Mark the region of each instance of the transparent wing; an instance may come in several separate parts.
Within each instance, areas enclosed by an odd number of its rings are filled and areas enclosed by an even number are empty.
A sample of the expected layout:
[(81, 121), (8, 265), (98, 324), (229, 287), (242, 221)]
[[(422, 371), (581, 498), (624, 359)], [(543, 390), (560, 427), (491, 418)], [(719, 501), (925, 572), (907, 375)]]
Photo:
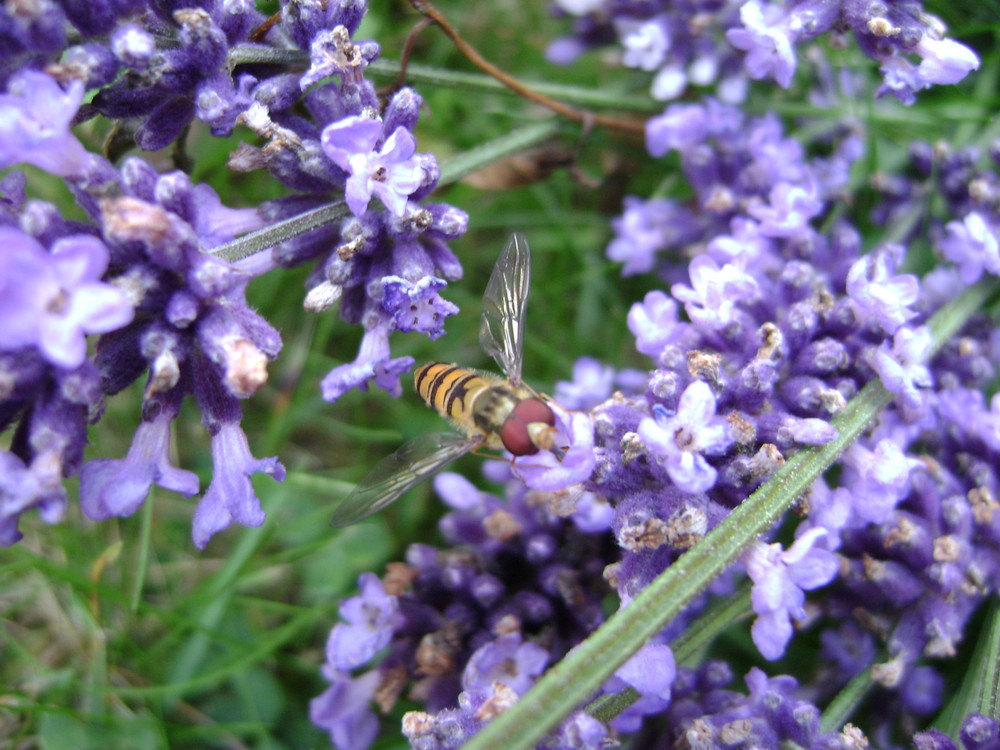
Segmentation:
[(514, 384), (520, 384), (523, 349), (523, 333), (530, 274), (530, 254), (526, 238), (521, 233), (514, 233), (505, 246), (493, 270), (485, 292), (480, 328), (480, 342), (485, 351), (491, 355)]
[(480, 446), (484, 440), (481, 436), (469, 437), (452, 433), (434, 433), (422, 435), (406, 443), (394, 453), (378, 463), (337, 508), (330, 524), (335, 527), (344, 527), (355, 523), (391, 504), (407, 491), (450, 462)]

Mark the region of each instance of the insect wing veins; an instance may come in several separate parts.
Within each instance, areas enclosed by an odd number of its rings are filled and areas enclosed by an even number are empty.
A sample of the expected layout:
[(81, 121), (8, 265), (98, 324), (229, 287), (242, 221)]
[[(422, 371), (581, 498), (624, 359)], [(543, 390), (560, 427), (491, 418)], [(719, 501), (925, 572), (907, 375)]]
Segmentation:
[(470, 437), (453, 433), (432, 433), (421, 435), (407, 442), (392, 454), (378, 463), (344, 500), (336, 510), (330, 524), (335, 527), (344, 527), (358, 522), (392, 503), (410, 489), (448, 463), (480, 446), (484, 440), (482, 436)]
[(484, 295), (480, 331), (480, 342), (484, 350), (492, 356), (512, 383), (520, 386), (523, 349), (523, 333), (530, 278), (530, 254), (526, 238), (521, 233), (514, 233), (507, 242), (493, 270)]

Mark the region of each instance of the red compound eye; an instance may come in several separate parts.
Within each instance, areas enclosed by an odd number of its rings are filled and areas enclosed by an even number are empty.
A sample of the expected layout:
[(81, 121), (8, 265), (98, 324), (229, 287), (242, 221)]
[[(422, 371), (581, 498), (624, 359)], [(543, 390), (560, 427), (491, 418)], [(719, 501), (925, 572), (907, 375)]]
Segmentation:
[(506, 448), (515, 456), (530, 455), (537, 453), (539, 449), (531, 440), (528, 430), (528, 425), (532, 423), (543, 423), (553, 427), (555, 423), (555, 416), (551, 409), (541, 400), (532, 398), (523, 400), (518, 403), (506, 420), (499, 433), (501, 440)]

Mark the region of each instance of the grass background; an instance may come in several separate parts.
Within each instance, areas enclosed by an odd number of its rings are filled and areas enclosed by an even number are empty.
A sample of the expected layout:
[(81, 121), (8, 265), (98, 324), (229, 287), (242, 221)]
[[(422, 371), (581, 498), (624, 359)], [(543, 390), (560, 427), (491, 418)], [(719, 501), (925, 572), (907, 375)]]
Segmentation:
[[(306, 315), (300, 305), (305, 268), (262, 277), (250, 286), (249, 301), (283, 333), (285, 349), (270, 369), (270, 383), (245, 405), (244, 426), (255, 456), (279, 455), (288, 470), (287, 481), (254, 480), (269, 520), (259, 529), (230, 528), (200, 552), (189, 542), (193, 501), (158, 490), (135, 517), (94, 524), (80, 517), (74, 481), (65, 522), (49, 527), (30, 514), (23, 522), (24, 541), (0, 553), (0, 748), (327, 748), (329, 739), (308, 721), (308, 702), (325, 688), (318, 671), (339, 598), (351, 592), (359, 572), (378, 572), (414, 541), (434, 543), (439, 505), (426, 484), (381, 514), (347, 530), (331, 530), (326, 523), (336, 503), (372, 465), (412, 436), (444, 427), (439, 417), (424, 406), (404, 375), (404, 396), (397, 400), (380, 391), (349, 393), (334, 405), (321, 400), (318, 383), (332, 367), (354, 359), (361, 332), (330, 314)], [(480, 299), (493, 263), (511, 230), (524, 231), (534, 252), (524, 372), (532, 386), (551, 393), (557, 380), (570, 378), (575, 358), (588, 354), (620, 368), (649, 366), (635, 351), (624, 321), (629, 305), (663, 283), (650, 275), (624, 280), (603, 253), (626, 193), (649, 196), (655, 188), (685, 194), (673, 160), (648, 160), (638, 140), (598, 130), (579, 143), (579, 128), (567, 127), (561, 146), (579, 149), (579, 168), (600, 187), (583, 186), (564, 168), (529, 186), (489, 191), (458, 183), (434, 196), (470, 213), (470, 232), (452, 245), (466, 269), (463, 280), (449, 285), (446, 296), (462, 308), (437, 342), (415, 334), (396, 334), (393, 354), (495, 369), (477, 343)], [(995, 136), (997, 54), (992, 43), (1000, 15), (995, 4), (975, 4), (975, 11), (928, 3), (951, 26), (951, 34), (977, 46), (984, 65), (968, 84), (923, 93), (911, 110), (862, 94), (839, 111), (818, 112), (803, 104), (808, 89), (795, 85), (786, 92), (766, 83), (754, 88), (747, 110), (777, 109), (802, 136), (851, 114), (865, 124), (870, 149), (853, 174), (851, 214), (865, 227), (868, 247), (888, 228), (864, 226), (872, 175), (897, 169), (912, 138), (986, 143)], [(604, 53), (590, 53), (571, 68), (552, 68), (542, 58), (546, 43), (568, 29), (539, 3), (508, 0), (474, 3), (441, 0), (440, 9), (493, 63), (525, 79), (599, 88), (620, 94), (622, 106), (648, 110), (648, 75), (618, 67)], [(418, 132), (419, 148), (444, 160), (547, 114), (511, 96), (420, 85), (426, 106)], [(282, 191), (268, 175), (233, 176), (224, 169), (227, 155), (249, 132), (218, 140), (196, 126), (187, 140), (196, 180), (211, 182), (229, 206), (251, 206)], [(88, 458), (124, 456), (138, 420), (140, 384), (110, 400), (104, 420), (92, 429)], [(377, 39), (386, 58), (396, 59), (417, 15), (400, 1), (374, 3), (357, 39)], [(175, 429), (177, 465), (198, 472), (206, 488), (211, 468), (210, 446), (195, 409), (188, 403)], [(413, 52), (413, 61), (452, 70), (473, 70), (437, 29), (424, 30)], [(410, 705), (400, 700), (375, 747), (404, 747), (397, 720)], [(34, 196), (67, 203), (65, 191), (33, 170), (28, 181)], [(874, 66), (851, 49), (830, 51), (837, 64), (872, 70)], [(101, 123), (90, 123), (82, 134), (96, 150), (103, 134)], [(481, 459), (467, 456), (456, 468), (476, 479)], [(161, 170), (172, 169), (168, 152), (149, 156)]]

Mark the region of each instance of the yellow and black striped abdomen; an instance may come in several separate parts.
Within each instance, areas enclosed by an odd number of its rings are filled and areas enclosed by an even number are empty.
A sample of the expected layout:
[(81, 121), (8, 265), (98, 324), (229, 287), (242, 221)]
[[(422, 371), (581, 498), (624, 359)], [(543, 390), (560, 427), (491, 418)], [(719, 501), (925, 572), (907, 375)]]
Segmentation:
[(485, 390), (495, 385), (494, 380), (498, 380), (472, 370), (445, 363), (431, 363), (416, 370), (414, 376), (415, 389), (427, 403), (442, 415), (453, 420), (460, 425), (471, 425), (472, 420), (471, 409), (477, 397)]

